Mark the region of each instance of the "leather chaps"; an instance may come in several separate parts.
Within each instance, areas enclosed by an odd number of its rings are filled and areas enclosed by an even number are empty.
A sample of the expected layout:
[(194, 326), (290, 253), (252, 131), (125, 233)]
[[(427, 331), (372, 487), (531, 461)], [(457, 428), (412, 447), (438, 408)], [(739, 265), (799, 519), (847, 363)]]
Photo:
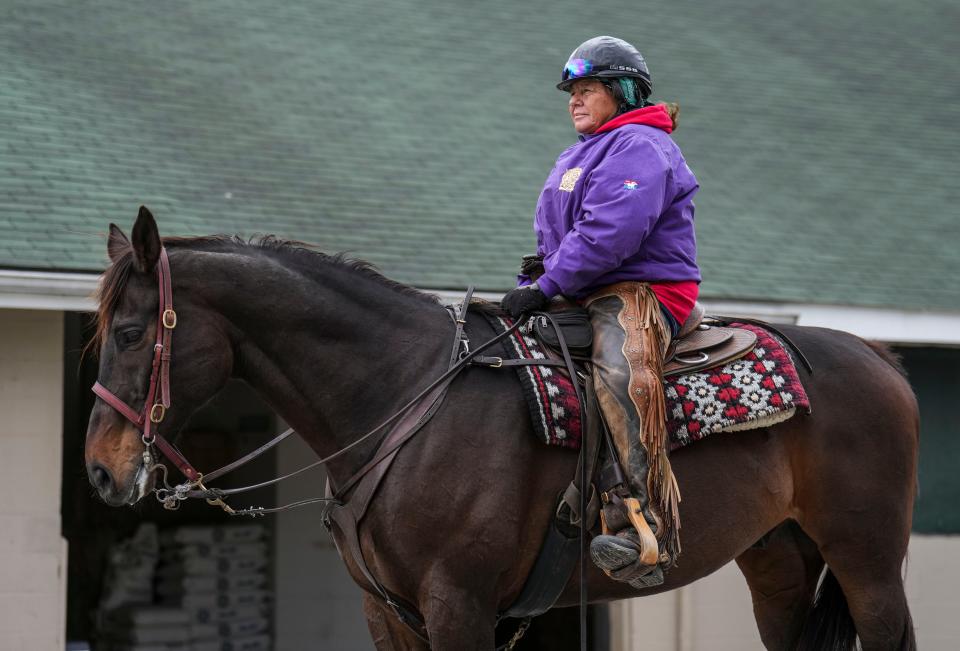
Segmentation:
[(588, 297), (586, 304), (594, 330), (593, 375), (599, 404), (629, 483), (630, 492), (639, 500), (643, 515), (655, 534), (661, 554), (659, 560), (668, 567), (674, 564), (679, 553), (679, 490), (668, 459), (669, 442), (666, 428), (665, 399), (662, 381), (664, 355), (670, 343), (670, 334), (661, 315), (659, 302), (647, 282), (622, 282), (608, 286)]

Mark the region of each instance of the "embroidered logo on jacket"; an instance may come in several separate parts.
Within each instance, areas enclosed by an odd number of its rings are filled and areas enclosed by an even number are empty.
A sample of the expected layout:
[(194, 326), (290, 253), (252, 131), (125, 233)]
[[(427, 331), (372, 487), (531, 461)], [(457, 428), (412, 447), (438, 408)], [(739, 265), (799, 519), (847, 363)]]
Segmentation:
[(577, 167), (566, 170), (563, 175), (559, 186), (559, 190), (567, 192), (572, 192), (578, 179), (579, 179), (583, 171), (581, 167)]
[(623, 188), (627, 190), (636, 190), (638, 186), (637, 181), (629, 179), (624, 181)]

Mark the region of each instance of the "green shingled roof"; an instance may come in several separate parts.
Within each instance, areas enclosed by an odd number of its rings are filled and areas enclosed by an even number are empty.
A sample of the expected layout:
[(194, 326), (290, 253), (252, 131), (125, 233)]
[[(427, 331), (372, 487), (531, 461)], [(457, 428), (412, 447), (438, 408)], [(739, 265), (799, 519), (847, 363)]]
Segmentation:
[(537, 1), (352, 0), (348, 2), (220, 0), (185, 2), (0, 0), (0, 268), (100, 270), (106, 262), (102, 235), (111, 220), (129, 227), (141, 202), (153, 209), (165, 234), (276, 233), (370, 259), (392, 277), (427, 288), (459, 288), (471, 282), (488, 291), (509, 288), (519, 256), (533, 249), (532, 213), (539, 189), (556, 155), (573, 140), (562, 95), (552, 87), (568, 52), (587, 37), (606, 32), (632, 41), (646, 54), (659, 98), (679, 101), (684, 109), (676, 137), (702, 184), (697, 213), (704, 296), (960, 310), (960, 220), (957, 151), (960, 145), (956, 34), (960, 12), (951, 0), (905, 3), (876, 0), (794, 3), (757, 0), (674, 1), (669, 3)]

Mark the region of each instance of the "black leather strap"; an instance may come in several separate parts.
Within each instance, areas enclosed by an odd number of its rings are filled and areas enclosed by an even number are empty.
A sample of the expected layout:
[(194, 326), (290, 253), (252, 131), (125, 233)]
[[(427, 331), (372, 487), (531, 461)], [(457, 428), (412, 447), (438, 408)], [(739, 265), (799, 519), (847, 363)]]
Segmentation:
[(579, 536), (567, 537), (559, 528), (555, 519), (551, 520), (539, 554), (519, 596), (500, 616), (518, 618), (541, 615), (551, 608), (568, 582), (579, 555)]
[(566, 363), (562, 360), (542, 359), (529, 359), (525, 358), (519, 359), (505, 359), (501, 357), (475, 356), (470, 359), (474, 365), (492, 368), (523, 366), (535, 365), (540, 366), (548, 366), (565, 367)]
[[(451, 317), (453, 318), (455, 326), (455, 332), (453, 348), (448, 364), (448, 368), (453, 368), (462, 356), (469, 353), (469, 339), (465, 336), (464, 331), (467, 315), (474, 290), (474, 286), (469, 286), (462, 302), (459, 306), (455, 305), (451, 306)], [(463, 352), (461, 355), (461, 347), (463, 347)]]
[(814, 370), (811, 364), (798, 346), (777, 327), (765, 321), (750, 318), (712, 315), (704, 317), (704, 320), (711, 320), (723, 323), (728, 326), (733, 323), (744, 323), (760, 327), (773, 333), (792, 349), (809, 373), (813, 374)]

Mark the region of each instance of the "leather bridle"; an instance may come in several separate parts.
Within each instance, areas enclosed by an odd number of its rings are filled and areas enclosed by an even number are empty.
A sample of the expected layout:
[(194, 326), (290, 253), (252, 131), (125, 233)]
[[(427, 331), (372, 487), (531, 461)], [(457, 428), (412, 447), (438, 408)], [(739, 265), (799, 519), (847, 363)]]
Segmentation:
[(148, 472), (156, 467), (150, 461), (149, 450), (154, 446), (192, 482), (201, 480), (202, 476), (172, 444), (159, 434), (157, 427), (163, 420), (170, 405), (170, 369), (172, 334), (177, 325), (177, 315), (173, 308), (172, 286), (168, 255), (165, 248), (161, 247), (157, 267), (159, 302), (156, 335), (149, 386), (142, 408), (138, 412), (97, 380), (92, 388), (94, 393), (138, 428), (142, 433), (142, 441), (147, 451), (144, 457)]
[[(215, 480), (260, 456), (293, 434), (294, 430), (290, 428), (241, 458), (209, 473), (200, 473), (174, 445), (156, 431), (170, 406), (170, 370), (172, 334), (177, 325), (177, 316), (173, 306), (171, 274), (166, 248), (161, 247), (157, 270), (159, 292), (157, 330), (149, 386), (143, 406), (138, 412), (97, 380), (92, 388), (93, 392), (140, 430), (144, 446), (143, 463), (146, 472), (162, 471), (164, 487), (154, 489), (155, 496), (169, 510), (177, 509), (183, 500), (199, 497), (233, 515), (259, 516), (317, 502), (337, 502), (347, 490), (391, 452), (404, 443), (425, 424), (425, 420), (416, 418), (413, 424), (395, 425), (390, 434), (396, 435), (391, 448), (376, 455), (347, 481), (345, 488), (334, 497), (310, 498), (281, 507), (271, 508), (254, 507), (235, 510), (223, 501), (227, 496), (269, 486), (326, 463), (352, 450), (386, 428), (412, 413), (425, 401), (438, 407), (447, 386), (459, 372), (483, 358), (476, 358), (480, 353), (510, 335), (522, 324), (520, 320), (506, 331), (471, 351), (464, 333), (466, 312), (474, 289), (469, 287), (462, 306), (453, 310), (455, 334), (449, 369), (381, 424), (344, 447), (293, 472), (255, 485), (228, 489), (208, 488), (203, 482)], [(186, 477), (187, 482), (170, 486), (166, 465), (155, 461), (152, 451), (154, 447)], [(426, 418), (433, 415), (432, 408)]]

